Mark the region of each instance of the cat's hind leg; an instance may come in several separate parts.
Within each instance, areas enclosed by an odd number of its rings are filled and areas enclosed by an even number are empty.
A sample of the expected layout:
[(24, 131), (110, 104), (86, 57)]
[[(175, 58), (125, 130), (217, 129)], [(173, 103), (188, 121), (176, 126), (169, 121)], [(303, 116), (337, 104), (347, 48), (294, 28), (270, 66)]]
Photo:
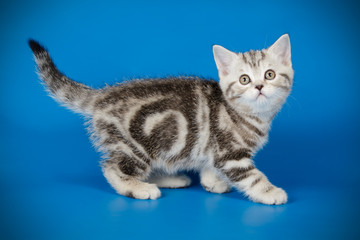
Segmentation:
[(191, 185), (191, 179), (187, 176), (183, 174), (179, 175), (174, 175), (156, 174), (157, 173), (153, 174), (148, 178), (148, 182), (156, 184), (159, 188), (185, 188)]
[(101, 110), (98, 115), (94, 116), (93, 121), (93, 136), (96, 141), (96, 145), (100, 146), (101, 151), (106, 152), (107, 159), (102, 164), (102, 169), (105, 177), (109, 183), (119, 194), (138, 199), (156, 199), (160, 197), (161, 193), (157, 186), (154, 184), (143, 182), (149, 175), (151, 171), (150, 160), (148, 156), (123, 135), (123, 130), (118, 122), (111, 122), (115, 117), (111, 115), (104, 115)]
[(158, 187), (154, 184), (144, 182), (140, 180), (145, 178), (149, 166), (137, 159), (129, 156), (123, 153), (116, 153), (111, 156), (103, 165), (103, 172), (105, 177), (109, 183), (116, 191), (118, 193), (125, 196), (138, 199), (156, 199), (160, 197), (161, 193)]

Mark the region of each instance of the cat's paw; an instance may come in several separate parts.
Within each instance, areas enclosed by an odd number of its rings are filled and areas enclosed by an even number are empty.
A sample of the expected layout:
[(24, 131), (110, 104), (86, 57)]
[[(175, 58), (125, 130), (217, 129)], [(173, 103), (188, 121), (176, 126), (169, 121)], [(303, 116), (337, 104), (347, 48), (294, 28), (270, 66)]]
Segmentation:
[(132, 198), (139, 199), (156, 199), (160, 197), (161, 196), (161, 192), (157, 186), (154, 184), (144, 183), (140, 185), (138, 185), (129, 191), (127, 191), (124, 195)]
[(185, 175), (180, 175), (176, 176), (155, 176), (151, 177), (148, 181), (152, 183), (154, 183), (160, 188), (184, 188), (190, 186), (191, 182), (191, 179)]
[(263, 191), (253, 194), (255, 193), (249, 194), (249, 197), (252, 201), (270, 205), (279, 205), (284, 204), (287, 202), (288, 198), (287, 194), (283, 189), (273, 186), (271, 186)]
[(214, 193), (225, 193), (230, 192), (231, 188), (227, 183), (219, 179), (202, 179), (201, 184), (205, 190)]

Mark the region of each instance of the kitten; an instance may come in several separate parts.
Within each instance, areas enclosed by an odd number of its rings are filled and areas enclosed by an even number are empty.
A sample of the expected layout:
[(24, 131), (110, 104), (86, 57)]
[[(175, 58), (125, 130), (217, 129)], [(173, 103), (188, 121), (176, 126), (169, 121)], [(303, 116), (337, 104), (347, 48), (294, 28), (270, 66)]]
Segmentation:
[(267, 204), (282, 204), (287, 202), (287, 195), (284, 190), (271, 184), (265, 175), (255, 167), (252, 159), (257, 151), (267, 142), (268, 134), (272, 120), (282, 106), (291, 90), (293, 77), (289, 37), (286, 33), (267, 49), (242, 53), (234, 53), (218, 45), (213, 46), (214, 57), (219, 73), (220, 83), (198, 77), (171, 77), (163, 79), (154, 79), (136, 80), (101, 89), (94, 89), (70, 79), (58, 71), (46, 50), (35, 41), (29, 39), (29, 44), (34, 54), (40, 75), (52, 97), (69, 108), (89, 118), (89, 126), (94, 144), (104, 155), (102, 169), (105, 177), (112, 187), (121, 195), (139, 199), (158, 199), (161, 195), (159, 188), (182, 188), (190, 185), (190, 178), (178, 173), (185, 170), (194, 170), (200, 172), (202, 186), (209, 192), (224, 193), (234, 187), (256, 202)]

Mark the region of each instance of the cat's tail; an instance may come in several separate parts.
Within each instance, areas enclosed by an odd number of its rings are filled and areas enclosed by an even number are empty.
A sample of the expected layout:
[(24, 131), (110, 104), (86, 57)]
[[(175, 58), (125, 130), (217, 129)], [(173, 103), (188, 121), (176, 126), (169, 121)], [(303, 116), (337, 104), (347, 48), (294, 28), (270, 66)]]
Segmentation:
[(97, 90), (80, 83), (74, 81), (70, 79), (60, 72), (55, 65), (52, 60), (47, 50), (37, 42), (31, 39), (28, 42), (33, 52), (40, 76), (52, 97), (56, 100), (63, 104), (67, 107), (75, 111), (89, 116), (92, 112), (92, 102), (94, 98), (97, 93)]

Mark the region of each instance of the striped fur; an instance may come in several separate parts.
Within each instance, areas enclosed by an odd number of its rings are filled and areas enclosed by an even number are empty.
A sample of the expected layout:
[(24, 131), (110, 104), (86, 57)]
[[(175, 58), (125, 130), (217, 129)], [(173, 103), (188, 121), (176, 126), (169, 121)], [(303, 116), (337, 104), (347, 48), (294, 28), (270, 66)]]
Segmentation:
[[(287, 196), (283, 190), (275, 187), (269, 182), (264, 174), (257, 170), (252, 160), (255, 153), (266, 143), (271, 121), (290, 92), (293, 74), (291, 66), (287, 65), (286, 59), (281, 59), (276, 43), (268, 49), (236, 54), (226, 50), (214, 47), (215, 58), (219, 72), (220, 84), (215, 81), (196, 77), (172, 77), (161, 79), (136, 80), (101, 89), (94, 89), (71, 80), (57, 70), (47, 51), (35, 41), (30, 40), (29, 44), (33, 51), (40, 75), (48, 90), (55, 99), (77, 112), (84, 113), (89, 119), (90, 129), (95, 146), (105, 155), (102, 167), (105, 177), (118, 193), (129, 197), (141, 199), (156, 199), (162, 194), (157, 187), (187, 187), (191, 180), (185, 176), (177, 176), (178, 171), (195, 170), (200, 172), (202, 185), (210, 192), (223, 193), (234, 187), (248, 195), (251, 200), (268, 204), (281, 204), (286, 202)], [(264, 99), (254, 100), (248, 96), (250, 91), (255, 92), (252, 87), (245, 88), (238, 81), (240, 71), (246, 72), (250, 76), (270, 64), (279, 77), (271, 83), (267, 83), (262, 79), (264, 86)], [(263, 98), (257, 91), (258, 98)]]

